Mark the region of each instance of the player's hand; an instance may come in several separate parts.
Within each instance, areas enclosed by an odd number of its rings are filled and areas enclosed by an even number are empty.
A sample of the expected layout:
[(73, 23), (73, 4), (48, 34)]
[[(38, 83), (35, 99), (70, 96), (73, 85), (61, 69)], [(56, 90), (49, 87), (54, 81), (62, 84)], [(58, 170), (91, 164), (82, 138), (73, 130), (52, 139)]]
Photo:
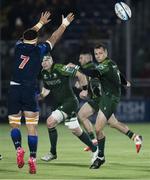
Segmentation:
[(128, 80), (127, 83), (126, 87), (127, 85), (127, 87), (131, 87), (131, 84)]
[(82, 99), (86, 99), (88, 96), (88, 90), (82, 90), (79, 95), (80, 98)]
[(44, 99), (43, 95), (42, 97), (41, 94), (38, 94), (37, 97), (38, 102), (39, 101), (43, 101)]
[(76, 67), (76, 65), (72, 63), (69, 63), (65, 66), (68, 67)]
[(46, 24), (52, 20), (50, 19), (49, 18), (51, 14), (49, 11), (45, 11), (47, 12), (42, 12), (40, 19), (40, 21), (43, 25)]
[(73, 13), (69, 13), (65, 19), (63, 14), (62, 17), (62, 24), (67, 27), (68, 25), (69, 27), (69, 25), (74, 19), (74, 14)]

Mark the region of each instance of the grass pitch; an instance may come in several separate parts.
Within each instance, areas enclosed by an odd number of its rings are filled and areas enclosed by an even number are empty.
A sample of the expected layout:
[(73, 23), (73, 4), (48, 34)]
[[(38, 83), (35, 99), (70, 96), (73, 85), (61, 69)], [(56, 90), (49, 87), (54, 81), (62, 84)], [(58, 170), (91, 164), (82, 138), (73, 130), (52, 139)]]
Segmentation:
[(142, 135), (144, 139), (143, 146), (140, 153), (136, 154), (135, 146), (133, 142), (129, 138), (117, 131), (109, 127), (105, 127), (105, 133), (107, 137), (106, 142), (106, 148), (105, 152), (106, 158), (106, 162), (101, 168), (97, 170), (93, 170), (89, 169), (90, 161), (90, 152), (83, 152), (84, 145), (74, 136), (70, 132), (67, 128), (62, 125), (58, 126), (58, 133), (59, 137), (58, 142), (58, 159), (50, 162), (44, 162), (40, 160), (40, 157), (49, 151), (49, 146), (48, 135), (47, 130), (45, 125), (39, 125), (38, 129), (39, 135), (39, 139), (37, 163), (37, 174), (33, 175), (28, 174), (28, 166), (27, 162), (29, 153), (27, 144), (26, 129), (24, 126), (21, 128), (22, 132), (23, 146), (26, 152), (25, 155), (26, 164), (22, 169), (18, 169), (16, 165), (16, 153), (12, 144), (9, 131), (9, 126), (0, 124), (0, 152), (3, 156), (3, 160), (0, 161), (0, 179), (78, 179), (105, 179), (103, 180), (110, 179), (108, 180), (115, 179), (124, 179), (134, 179), (139, 180), (150, 179), (150, 128), (150, 124), (129, 124), (130, 129)]

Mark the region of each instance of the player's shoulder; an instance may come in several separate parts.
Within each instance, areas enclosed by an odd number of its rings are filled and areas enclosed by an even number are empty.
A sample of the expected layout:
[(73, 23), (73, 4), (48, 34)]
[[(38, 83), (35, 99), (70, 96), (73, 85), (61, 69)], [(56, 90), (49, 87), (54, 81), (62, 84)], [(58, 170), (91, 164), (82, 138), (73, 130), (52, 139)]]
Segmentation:
[(38, 45), (36, 46), (40, 48), (49, 46), (50, 45), (46, 42), (41, 42), (37, 44)]

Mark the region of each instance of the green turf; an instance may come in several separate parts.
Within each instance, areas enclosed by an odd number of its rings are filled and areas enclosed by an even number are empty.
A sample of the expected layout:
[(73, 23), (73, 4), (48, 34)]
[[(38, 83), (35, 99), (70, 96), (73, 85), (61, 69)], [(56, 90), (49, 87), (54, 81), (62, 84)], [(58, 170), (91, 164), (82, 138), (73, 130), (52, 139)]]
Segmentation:
[[(59, 126), (58, 131), (59, 135), (58, 152), (58, 159), (51, 162), (44, 162), (39, 159), (44, 154), (48, 152), (49, 148), (49, 144), (47, 130), (45, 125), (39, 125), (38, 131), (39, 131), (38, 161), (37, 175), (32, 175), (28, 174), (28, 167), (27, 162), (23, 169), (18, 169), (16, 165), (16, 157), (14, 148), (9, 135), (9, 129), (8, 125), (0, 125), (0, 152), (3, 156), (3, 160), (0, 161), (0, 179), (78, 179), (110, 179), (135, 179), (139, 179), (143, 180), (146, 179), (150, 179), (150, 124), (129, 124), (129, 125), (133, 131), (138, 132), (142, 134), (144, 139), (143, 149), (141, 150), (140, 154), (136, 154), (135, 147), (134, 143), (130, 140), (126, 136), (121, 134), (115, 130), (110, 128), (111, 127), (106, 127), (105, 132), (107, 136), (106, 147), (106, 162), (100, 169), (96, 170), (89, 170), (90, 160), (90, 152), (83, 152), (84, 145), (74, 136), (70, 133), (68, 129), (61, 125)], [(29, 155), (27, 144), (26, 131), (25, 127), (22, 127), (23, 137), (23, 145), (26, 151), (25, 157), (26, 163)]]

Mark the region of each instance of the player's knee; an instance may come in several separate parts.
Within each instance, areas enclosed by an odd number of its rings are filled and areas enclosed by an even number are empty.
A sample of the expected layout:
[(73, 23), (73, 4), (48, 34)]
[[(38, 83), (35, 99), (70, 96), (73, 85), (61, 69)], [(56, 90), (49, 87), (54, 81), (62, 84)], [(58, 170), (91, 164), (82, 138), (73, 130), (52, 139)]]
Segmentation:
[(28, 131), (28, 135), (37, 135), (37, 127), (36, 129), (37, 125), (33, 124), (26, 124), (26, 126)]
[(101, 139), (105, 137), (103, 132), (101, 131), (95, 130), (96, 134), (96, 137), (99, 139)]
[(10, 126), (12, 128), (20, 128), (20, 125), (13, 123), (11, 123)]
[(48, 128), (52, 128), (56, 126), (56, 124), (58, 124), (63, 121), (63, 120), (67, 118), (67, 114), (57, 109), (58, 110), (53, 111), (51, 115), (47, 120), (47, 124)]
[(52, 128), (55, 127), (55, 126), (57, 122), (51, 115), (47, 120), (47, 126), (48, 128)]
[(80, 135), (84, 132), (83, 131), (80, 126), (79, 128), (78, 126), (78, 128), (71, 129), (71, 130), (74, 135), (80, 137), (78, 136), (82, 136)]
[(95, 132), (98, 138), (98, 136), (103, 136), (102, 128), (99, 126), (98, 128), (96, 125), (95, 130)]

